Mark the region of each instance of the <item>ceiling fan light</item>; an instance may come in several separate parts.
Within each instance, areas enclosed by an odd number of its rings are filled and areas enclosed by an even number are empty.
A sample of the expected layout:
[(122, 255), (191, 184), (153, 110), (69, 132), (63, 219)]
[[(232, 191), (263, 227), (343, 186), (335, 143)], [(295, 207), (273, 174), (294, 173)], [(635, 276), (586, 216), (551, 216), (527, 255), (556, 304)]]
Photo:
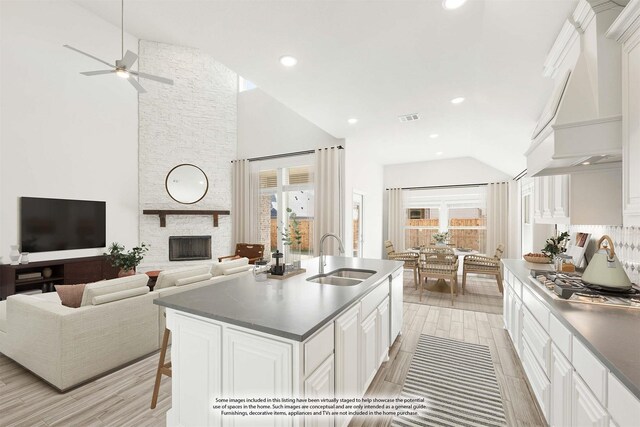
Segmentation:
[(129, 72), (126, 70), (122, 69), (118, 69), (117, 71), (116, 69), (116, 74), (120, 77), (126, 79), (128, 79), (130, 76)]
[(465, 4), (467, 0), (443, 0), (443, 8), (447, 10), (453, 10), (458, 8)]

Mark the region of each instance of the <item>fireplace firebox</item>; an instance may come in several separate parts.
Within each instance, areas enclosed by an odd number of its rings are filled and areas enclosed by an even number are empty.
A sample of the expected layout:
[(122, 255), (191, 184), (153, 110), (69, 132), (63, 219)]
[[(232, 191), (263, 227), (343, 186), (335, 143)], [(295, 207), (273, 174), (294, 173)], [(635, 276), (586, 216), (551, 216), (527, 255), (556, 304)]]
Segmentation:
[(211, 236), (169, 236), (169, 261), (205, 260), (212, 259), (211, 244)]

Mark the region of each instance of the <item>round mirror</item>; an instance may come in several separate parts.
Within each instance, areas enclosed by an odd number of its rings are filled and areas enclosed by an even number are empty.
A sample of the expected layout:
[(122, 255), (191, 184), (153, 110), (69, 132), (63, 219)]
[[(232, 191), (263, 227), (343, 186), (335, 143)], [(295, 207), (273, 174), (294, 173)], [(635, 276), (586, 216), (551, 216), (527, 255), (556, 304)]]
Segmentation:
[(208, 179), (205, 173), (197, 166), (190, 164), (182, 164), (173, 168), (167, 175), (165, 182), (166, 189), (171, 198), (180, 203), (185, 204), (192, 204), (201, 200), (206, 194), (208, 190)]

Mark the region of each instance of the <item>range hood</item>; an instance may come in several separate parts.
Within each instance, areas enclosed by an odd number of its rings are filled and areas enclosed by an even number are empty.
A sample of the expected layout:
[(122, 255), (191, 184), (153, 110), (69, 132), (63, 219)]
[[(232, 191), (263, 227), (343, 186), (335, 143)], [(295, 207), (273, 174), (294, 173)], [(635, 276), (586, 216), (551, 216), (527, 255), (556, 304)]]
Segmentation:
[(555, 78), (555, 89), (541, 116), (532, 136), (532, 143), (526, 153), (528, 176), (557, 175), (583, 171), (587, 168), (604, 169), (621, 167), (622, 146), (621, 49), (619, 44), (605, 37), (606, 31), (622, 10), (620, 0), (616, 3), (606, 0), (581, 0), (575, 12), (567, 21), (550, 52), (545, 65), (545, 74)]

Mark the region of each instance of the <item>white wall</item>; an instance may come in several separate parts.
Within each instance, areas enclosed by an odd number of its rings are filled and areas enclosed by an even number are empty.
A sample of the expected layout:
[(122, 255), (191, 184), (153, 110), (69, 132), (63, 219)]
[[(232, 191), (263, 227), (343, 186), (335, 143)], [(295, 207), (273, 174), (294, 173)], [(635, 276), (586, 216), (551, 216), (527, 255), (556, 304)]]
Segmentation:
[[(105, 69), (104, 65), (64, 48), (62, 44), (68, 44), (108, 61), (120, 58), (120, 30), (70, 1), (2, 1), (0, 5), (1, 32), (0, 129), (0, 254), (4, 255), (3, 262), (8, 262), (9, 245), (19, 243), (18, 202), (21, 196), (95, 200), (107, 201), (107, 242), (118, 241), (128, 246), (138, 243), (138, 179), (137, 175), (138, 137), (137, 96), (133, 87), (115, 76), (84, 77), (78, 72)], [(31, 254), (31, 261), (101, 254), (103, 250), (94, 249)], [(126, 34), (125, 47), (137, 53), (137, 40)]]
[(238, 94), (238, 147), (237, 155), (240, 159), (294, 152), (343, 144), (344, 140), (336, 138), (326, 132), (304, 118), (257, 87), (256, 89), (242, 92)]
[[(236, 159), (237, 101), (237, 74), (215, 60), (210, 56), (196, 49), (140, 40), (140, 71), (168, 77), (174, 79), (174, 85), (143, 81), (148, 92), (140, 96), (139, 110), (140, 122), (140, 240), (150, 244), (150, 249), (141, 266), (141, 271), (151, 269), (162, 269), (172, 266), (203, 262), (170, 262), (168, 258), (168, 236), (212, 236), (212, 258), (232, 254), (231, 221), (230, 216), (220, 216), (218, 227), (213, 227), (212, 216), (167, 216), (166, 227), (160, 228), (158, 216), (142, 215), (143, 209), (218, 210), (231, 210), (231, 160)], [(193, 164), (204, 170), (209, 182), (209, 188), (204, 198), (195, 204), (185, 205), (174, 201), (165, 190), (165, 178), (173, 167), (184, 163)]]
[(384, 188), (427, 186), (458, 185), (506, 181), (512, 178), (507, 174), (471, 157), (458, 158), (390, 165), (384, 167)]

